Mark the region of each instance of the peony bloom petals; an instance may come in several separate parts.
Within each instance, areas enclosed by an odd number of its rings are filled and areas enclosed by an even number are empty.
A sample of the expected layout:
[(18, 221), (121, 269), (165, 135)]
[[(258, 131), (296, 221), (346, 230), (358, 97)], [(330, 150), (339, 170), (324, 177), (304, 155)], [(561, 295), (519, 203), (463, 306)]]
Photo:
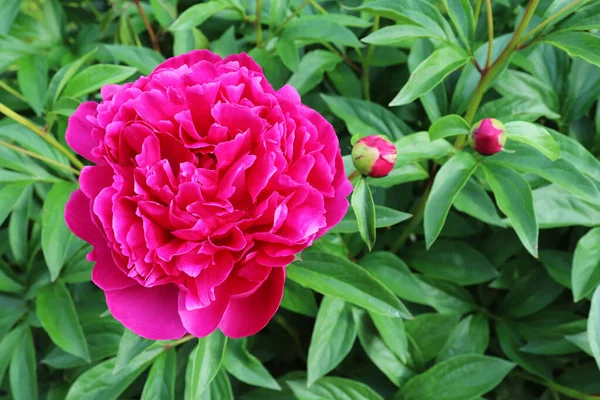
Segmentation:
[(250, 296), (243, 298), (236, 298), (231, 300), (223, 318), (219, 326), (220, 330), (227, 336), (234, 338), (238, 338), (253, 335), (264, 328), (273, 316), (279, 307), (283, 294), (283, 288), (285, 280), (285, 268), (273, 268), (267, 280)]
[(194, 50), (179, 56), (174, 57), (170, 58), (158, 65), (149, 77), (151, 77), (159, 71), (166, 69), (176, 69), (183, 66), (187, 66), (190, 67), (202, 61), (207, 61), (211, 63), (216, 63), (222, 60), (220, 56), (207, 50)]
[(227, 296), (217, 298), (217, 300), (207, 307), (190, 311), (185, 308), (185, 293), (180, 292), (179, 297), (179, 314), (185, 329), (193, 335), (199, 337), (205, 337), (214, 331), (220, 324), (229, 302)]
[(103, 164), (103, 160), (92, 154), (92, 150), (100, 144), (92, 137), (92, 131), (96, 126), (88, 120), (88, 117), (96, 117), (97, 113), (96, 109), (98, 104), (91, 101), (81, 103), (73, 114), (69, 117), (65, 137), (66, 141), (73, 150), (83, 157), (97, 164)]
[(65, 209), (65, 221), (68, 228), (78, 237), (93, 245), (105, 242), (105, 239), (101, 232), (92, 220), (90, 212), (90, 200), (81, 189), (78, 189), (73, 192), (66, 204)]
[(95, 246), (92, 256), (96, 262), (96, 263), (92, 271), (92, 281), (103, 290), (114, 290), (123, 289), (137, 284), (137, 282), (126, 275), (116, 264), (113, 258), (111, 250), (107, 246), (106, 244), (100, 244)]
[(179, 290), (175, 285), (169, 284), (150, 288), (147, 288), (137, 285), (122, 289), (106, 291), (106, 300), (113, 317), (119, 321), (126, 327), (142, 337), (152, 340), (172, 340), (181, 338), (186, 332), (179, 317), (177, 306), (178, 294)]
[(105, 188), (111, 185), (113, 181), (113, 170), (108, 166), (87, 166), (82, 169), (79, 180), (82, 192), (89, 198), (94, 198)]

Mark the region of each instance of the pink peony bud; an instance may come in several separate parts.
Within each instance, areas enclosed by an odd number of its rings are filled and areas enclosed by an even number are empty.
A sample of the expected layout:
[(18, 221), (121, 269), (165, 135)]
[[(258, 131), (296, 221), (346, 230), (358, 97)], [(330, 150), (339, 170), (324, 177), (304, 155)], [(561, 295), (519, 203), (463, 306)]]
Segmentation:
[(506, 141), (506, 129), (500, 121), (491, 118), (487, 118), (482, 120), (473, 126), (469, 140), (470, 143), (474, 150), (483, 155), (492, 155), (501, 151)]
[(388, 140), (376, 135), (366, 137), (362, 138), (356, 142), (352, 150), (352, 159), (357, 171), (364, 175), (372, 177), (383, 177), (389, 174), (393, 168), (397, 157), (395, 145)]

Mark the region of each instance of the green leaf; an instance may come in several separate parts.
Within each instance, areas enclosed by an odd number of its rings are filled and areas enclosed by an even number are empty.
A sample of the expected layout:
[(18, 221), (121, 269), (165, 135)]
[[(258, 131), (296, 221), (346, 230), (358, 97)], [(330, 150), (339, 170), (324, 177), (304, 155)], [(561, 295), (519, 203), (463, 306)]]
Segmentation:
[(172, 32), (191, 29), (201, 24), (218, 12), (233, 7), (225, 1), (219, 0), (213, 0), (207, 2), (194, 5), (188, 8), (167, 28)]
[(545, 379), (552, 380), (552, 368), (547, 364), (547, 359), (534, 355), (522, 352), (520, 349), (526, 343), (518, 334), (513, 325), (503, 321), (496, 321), (496, 333), (503, 352), (511, 361), (516, 362), (520, 366), (527, 371)]
[(577, 195), (587, 200), (596, 201), (600, 200), (600, 193), (593, 181), (567, 161), (562, 159), (557, 160), (553, 162), (548, 159), (537, 150), (525, 145), (513, 142), (505, 148), (515, 152), (501, 152), (485, 159), (485, 164), (496, 164), (523, 172), (534, 173), (549, 181), (557, 184)]
[(228, 342), (223, 362), (224, 367), (228, 372), (239, 380), (250, 385), (262, 387), (275, 390), (281, 390), (280, 386), (263, 365), (256, 357), (249, 353), (246, 347), (247, 342), (246, 339), (231, 339)]
[(406, 380), (413, 376), (414, 372), (409, 367), (405, 366), (391, 350), (386, 345), (382, 339), (378, 336), (375, 327), (367, 314), (364, 310), (354, 309), (352, 311), (355, 323), (358, 329), (358, 336), (362, 347), (365, 351), (370, 359), (377, 367), (382, 372), (383, 372), (394, 385), (399, 386), (403, 385)]
[[(577, 334), (567, 335), (566, 334), (565, 339), (574, 344), (580, 349), (587, 354), (593, 357), (593, 353), (591, 349), (587, 331), (585, 332), (581, 332)], [(589, 324), (589, 319), (588, 322)]]
[(91, 360), (88, 347), (79, 318), (69, 291), (62, 281), (58, 281), (53, 284), (46, 286), (39, 291), (36, 296), (36, 314), (45, 330), (55, 344), (65, 351), (81, 358), (89, 362)]
[(489, 261), (479, 252), (464, 242), (440, 240), (428, 250), (420, 246), (414, 246), (410, 248), (405, 257), (408, 264), (416, 270), (434, 278), (442, 279), (462, 285), (471, 285), (489, 281), (498, 276), (498, 273)]
[(445, 140), (439, 140), (431, 141), (427, 132), (418, 132), (406, 136), (395, 142), (397, 150), (397, 158), (396, 165), (401, 165), (405, 163), (426, 159), (432, 159), (437, 160), (454, 152), (455, 150), (451, 144)]
[[(210, 44), (208, 40), (200, 30), (196, 28), (191, 28), (193, 29), (181, 31), (177, 31), (173, 33), (174, 38), (173, 45), (173, 52), (175, 56), (181, 55), (189, 52), (195, 49), (207, 49)], [(212, 50), (216, 52), (216, 48)]]
[(576, 13), (559, 25), (558, 30), (562, 31), (579, 30), (583, 30), (598, 29), (600, 26), (600, 5), (591, 1), (586, 7), (581, 7)]
[(490, 391), (498, 385), (516, 365), (500, 358), (471, 354), (458, 356), (435, 365), (424, 373), (415, 377), (405, 384), (395, 398), (401, 398), (405, 400), (457, 400), (474, 399)]
[(288, 84), (292, 85), (298, 91), (300, 95), (304, 95), (322, 82), (325, 71), (330, 71), (334, 69), (338, 63), (342, 61), (341, 57), (331, 52), (323, 50), (313, 50), (313, 51), (306, 53), (301, 60), (298, 68), (298, 72), (294, 73), (289, 79)]
[(387, 347), (397, 356), (403, 364), (406, 364), (410, 356), (408, 349), (408, 341), (403, 320), (400, 318), (383, 316), (375, 313), (368, 313)]
[(50, 272), (51, 280), (55, 281), (59, 275), (64, 263), (67, 249), (73, 235), (66, 225), (64, 219), (64, 213), (65, 205), (71, 194), (77, 187), (75, 184), (63, 181), (54, 184), (46, 196), (42, 213), (42, 233), (41, 242), (44, 258)]
[(574, 301), (577, 302), (591, 294), (600, 283), (600, 227), (596, 227), (587, 232), (578, 242), (574, 253), (571, 279)]
[(64, 88), (71, 79), (87, 61), (92, 55), (96, 53), (97, 47), (83, 56), (63, 67), (53, 76), (51, 80), (45, 95), (45, 107), (49, 110), (53, 110)]
[(22, 93), (31, 107), (39, 117), (42, 112), (46, 90), (48, 86), (48, 67), (47, 56), (40, 54), (31, 54), (20, 59), (17, 65), (17, 79)]
[(185, 400), (191, 400), (196, 399), (205, 391), (216, 376), (220, 369), (223, 361), (227, 342), (227, 338), (219, 331), (215, 331), (210, 335), (206, 337), (198, 339), (198, 344), (190, 354), (185, 376)]
[(592, 298), (587, 327), (587, 335), (590, 347), (590, 348), (598, 366), (600, 369), (600, 286), (595, 289), (595, 290)]
[(287, 385), (291, 388), (296, 399), (301, 400), (338, 400), (342, 399), (347, 400), (384, 400), (381, 396), (364, 383), (344, 378), (334, 377), (326, 377), (321, 379), (308, 389), (304, 380), (300, 379), (296, 380), (286, 380)]
[(123, 369), (118, 374), (113, 374), (116, 359), (112, 358), (102, 362), (87, 370), (77, 378), (69, 390), (66, 400), (116, 400), (133, 382), (142, 372), (148, 368), (152, 363), (165, 349), (159, 345), (150, 348), (135, 358)]
[(470, 179), (456, 197), (453, 204), (456, 209), (471, 216), (491, 225), (503, 227), (505, 225), (500, 218), (495, 205), (486, 191), (476, 180)]
[(299, 67), (300, 60), (297, 46), (293, 40), (283, 39), (279, 39), (277, 42), (275, 47), (277, 55), (278, 55), (283, 63), (289, 70), (293, 72), (297, 72)]
[[(370, 186), (385, 188), (387, 189), (404, 183), (415, 181), (423, 180), (428, 178), (429, 174), (422, 166), (417, 163), (400, 166), (402, 167), (393, 169), (387, 176), (379, 178), (367, 178), (367, 181)], [(403, 213), (402, 220), (410, 218), (410, 214)], [(376, 218), (379, 218), (379, 206), (376, 205)]]
[(560, 158), (560, 148), (550, 133), (543, 127), (527, 122), (520, 122), (516, 121), (505, 124), (507, 131), (507, 139), (523, 143), (524, 143), (537, 149), (545, 155), (549, 159), (553, 161)]
[(340, 63), (331, 71), (326, 72), (329, 80), (333, 85), (340, 95), (350, 98), (360, 99), (362, 97), (363, 87), (360, 79), (357, 75), (347, 63)]
[(12, 253), (18, 265), (24, 266), (27, 260), (29, 243), (28, 239), (29, 235), (29, 222), (32, 200), (32, 186), (27, 186), (16, 203), (13, 207), (12, 215), (10, 215), (8, 233), (9, 231), (9, 242)]
[(410, 319), (410, 314), (406, 308), (393, 293), (360, 266), (346, 259), (330, 254), (311, 251), (303, 251), (302, 256), (302, 261), (293, 263), (286, 271), (288, 278), (295, 281), (301, 285), (312, 289), (323, 294), (337, 297), (383, 315), (394, 316), (402, 316)]
[(344, 359), (351, 350), (356, 338), (357, 333), (355, 325), (353, 321), (350, 305), (341, 299), (328, 296), (324, 296), (319, 309), (313, 330), (308, 351), (307, 372), (308, 373), (307, 384), (310, 388), (317, 380), (338, 366)]
[(398, 139), (412, 131), (400, 118), (384, 107), (375, 103), (363, 100), (321, 94), (321, 97), (325, 102), (333, 114), (344, 121), (350, 134), (374, 134), (385, 135), (394, 139)]
[(411, 302), (428, 305), (445, 314), (464, 313), (471, 311), (475, 308), (473, 301), (468, 292), (464, 289), (447, 282), (436, 282), (432, 280), (424, 280), (418, 275), (413, 273), (405, 263), (393, 253), (379, 251), (368, 254), (360, 260), (360, 264), (366, 268), (369, 273), (382, 282), (401, 298)]
[(215, 399), (224, 400), (234, 400), (234, 398), (232, 389), (228, 374), (225, 370), (221, 368), (206, 390), (200, 395), (199, 400), (211, 400)]
[(351, 30), (340, 25), (329, 19), (329, 16), (314, 15), (316, 16), (305, 16), (291, 20), (285, 27), (280, 35), (283, 39), (292, 40), (305, 40), (317, 42), (333, 42), (339, 45), (357, 48), (364, 46), (356, 37)]
[(430, 360), (434, 359), (439, 353), (447, 341), (459, 320), (459, 315), (443, 315), (435, 313), (425, 313), (419, 315), (412, 320), (406, 321), (405, 325), (408, 336), (414, 341), (421, 352), (422, 362), (426, 363)]
[[(600, 181), (600, 161), (592, 154), (580, 143), (576, 140), (552, 129), (546, 129), (552, 136), (554, 138), (560, 149), (560, 157), (574, 166), (579, 170), (583, 172), (597, 181)], [(600, 121), (599, 117), (596, 121)]]
[(16, 293), (20, 293), (24, 290), (24, 286), (12, 276), (8, 274), (4, 271), (2, 267), (2, 263), (0, 263), (0, 292)]
[(562, 355), (576, 353), (580, 351), (579, 347), (578, 347), (563, 337), (556, 339), (536, 339), (529, 341), (526, 345), (521, 348), (521, 351), (528, 353), (542, 355)]
[(2, 225), (26, 189), (30, 186), (31, 182), (18, 182), (4, 185), (0, 188), (0, 225)]
[(2, 337), (0, 341), (0, 381), (3, 381), (6, 372), (8, 368), (13, 355), (14, 351), (17, 347), (24, 336), (24, 334), (26, 327), (25, 325), (21, 324), (11, 331)]
[(281, 303), (281, 307), (294, 312), (311, 317), (316, 317), (318, 308), (312, 290), (305, 288), (295, 282), (290, 280), (286, 280), (284, 294)]
[(466, 48), (469, 49), (474, 40), (475, 34), (475, 30), (474, 13), (471, 4), (469, 0), (445, 0), (445, 4), (448, 11), (448, 14), (460, 37)]
[(4, 34), (8, 33), (13, 22), (19, 13), (21, 5), (21, 0), (7, 0), (4, 4), (0, 11), (0, 34)]
[(30, 329), (26, 327), (22, 334), (12, 353), (9, 370), (9, 378), (12, 397), (16, 400), (25, 400), (38, 399), (38, 384), (36, 356), (33, 338)]
[(389, 106), (397, 106), (410, 103), (423, 94), (427, 93), (439, 84), (452, 72), (466, 64), (469, 60), (469, 56), (463, 51), (453, 47), (446, 46), (436, 50), (414, 70), (407, 83), (390, 103)]
[(166, 60), (162, 55), (151, 49), (142, 47), (121, 45), (104, 45), (105, 48), (111, 53), (114, 58), (127, 65), (134, 67), (144, 75), (148, 75), (161, 63)]
[(413, 41), (411, 39), (436, 37), (436, 34), (429, 30), (417, 25), (393, 25), (391, 26), (387, 26), (373, 32), (361, 40), (366, 43), (373, 45), (388, 46), (394, 46), (405, 47)]
[(564, 288), (553, 280), (544, 269), (539, 268), (530, 272), (519, 279), (506, 296), (500, 307), (502, 314), (510, 318), (518, 318), (531, 315), (543, 309), (555, 300), (563, 292)]
[(437, 357), (437, 362), (448, 360), (460, 355), (467, 354), (484, 354), (489, 344), (489, 325), (486, 317), (482, 315), (469, 315), (460, 322), (454, 329), (449, 338), (440, 351)]
[(176, 362), (176, 352), (174, 348), (171, 348), (160, 355), (153, 363), (142, 392), (141, 400), (152, 400), (156, 399), (167, 400), (174, 400), (175, 396)]
[(351, 200), (351, 204), (355, 214), (360, 235), (363, 240), (367, 245), (370, 251), (374, 246), (376, 238), (376, 231), (375, 220), (376, 216), (374, 203), (369, 186), (365, 178), (361, 177), (357, 183), (352, 194)]
[(550, 276), (558, 283), (570, 289), (571, 287), (571, 277), (572, 269), (571, 265), (572, 261), (572, 255), (571, 253), (555, 250), (542, 250), (540, 253), (540, 261), (543, 265)]
[(447, 137), (459, 135), (468, 135), (470, 131), (469, 126), (463, 118), (457, 115), (451, 114), (453, 115), (447, 115), (435, 120), (429, 129), (429, 136), (431, 141)]
[(162, 27), (166, 27), (172, 23), (176, 19), (177, 15), (177, 0), (150, 0), (150, 4), (154, 15), (157, 20)]
[[(524, 72), (507, 69), (500, 75), (493, 85), (494, 89), (507, 99), (517, 94), (521, 98), (531, 99), (555, 113), (560, 113), (560, 106), (559, 95), (552, 86), (552, 82), (545, 82), (534, 76)], [(502, 102), (498, 104), (504, 105)], [(514, 119), (522, 119), (518, 117)]]
[(128, 365), (131, 361), (134, 358), (140, 354), (153, 344), (151, 341), (143, 338), (128, 329), (125, 329), (120, 340), (113, 373), (117, 373)]
[(534, 205), (536, 215), (540, 228), (550, 228), (579, 225), (592, 227), (600, 224), (600, 204), (596, 202), (592, 202), (586, 201), (556, 185), (548, 185), (533, 191)]
[(106, 85), (120, 82), (130, 77), (136, 72), (135, 68), (128, 67), (109, 64), (97, 64), (89, 67), (80, 72), (69, 81), (64, 90), (63, 96), (72, 97), (79, 97), (89, 93), (94, 92)]
[[(392, 226), (410, 218), (411, 214), (404, 213), (393, 209), (382, 206), (375, 206), (375, 227), (380, 228)], [(350, 233), (359, 232), (359, 228), (356, 215), (353, 208), (349, 208), (345, 216), (336, 226), (332, 228), (330, 232), (335, 233)]]
[(524, 246), (535, 257), (537, 257), (538, 249), (538, 229), (537, 222), (533, 207), (533, 200), (529, 184), (517, 173), (507, 168), (496, 166), (485, 165), (484, 171), (487, 181), (494, 193), (498, 207), (509, 219), (512, 225)]
[(545, 37), (540, 41), (548, 43), (566, 52), (573, 57), (578, 57), (598, 66), (600, 66), (600, 37), (590, 33), (582, 32), (555, 32)]
[(424, 216), (424, 229), (427, 248), (430, 248), (441, 232), (451, 206), (458, 194), (478, 167), (479, 163), (468, 153), (462, 152), (457, 154), (442, 166), (436, 176), (428, 199), (425, 207)]

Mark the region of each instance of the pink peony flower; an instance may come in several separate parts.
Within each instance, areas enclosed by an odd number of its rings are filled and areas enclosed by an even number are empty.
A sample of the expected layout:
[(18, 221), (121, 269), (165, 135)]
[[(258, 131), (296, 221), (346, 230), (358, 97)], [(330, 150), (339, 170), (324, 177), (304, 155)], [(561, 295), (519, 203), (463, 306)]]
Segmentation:
[(83, 102), (69, 120), (65, 139), (75, 151), (95, 164), (82, 169), (79, 189), (72, 194), (65, 211), (66, 224), (78, 236), (94, 246), (87, 259), (96, 262), (92, 275), (93, 282), (104, 290), (108, 306), (114, 317), (140, 336), (156, 340), (176, 339), (188, 332), (200, 338), (219, 328), (228, 337), (242, 337), (257, 333), (269, 322), (279, 306), (283, 293), (286, 267), (296, 255), (340, 221), (349, 206), (346, 197), (353, 189), (345, 175), (337, 137), (331, 125), (317, 112), (302, 104), (296, 91), (288, 85), (275, 92), (259, 67), (247, 54), (233, 55), (223, 59), (209, 51), (199, 50), (166, 60), (148, 76), (124, 85), (107, 85), (101, 89), (102, 102)]
[(372, 135), (359, 139), (352, 148), (352, 158), (355, 168), (363, 175), (373, 177), (382, 177), (386, 176), (393, 170), (397, 157), (397, 153), (395, 145), (387, 139), (377, 135)]

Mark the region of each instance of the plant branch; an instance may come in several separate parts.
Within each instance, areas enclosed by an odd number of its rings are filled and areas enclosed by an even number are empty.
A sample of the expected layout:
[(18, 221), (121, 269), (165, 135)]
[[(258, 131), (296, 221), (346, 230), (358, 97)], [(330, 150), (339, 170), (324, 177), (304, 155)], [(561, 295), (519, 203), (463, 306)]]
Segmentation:
[(168, 349), (179, 345), (189, 341), (193, 339), (197, 339), (198, 338), (192, 335), (187, 335), (180, 339), (165, 345), (165, 349)]
[(476, 31), (478, 22), (481, 12), (483, 1), (484, 0), (476, 0), (475, 10), (474, 15), (474, 31)]
[(256, 40), (256, 44), (258, 48), (262, 48), (262, 28), (260, 18), (261, 18), (261, 14), (262, 0), (256, 0), (256, 16), (255, 20)]
[(67, 170), (71, 172), (76, 175), (78, 175), (81, 173), (79, 171), (69, 166), (63, 164), (59, 162), (25, 149), (4, 141), (0, 139), (0, 145), (26, 155), (32, 158), (35, 158), (40, 160), (47, 164), (55, 166), (62, 169)]
[(139, 0), (133, 0), (138, 10), (147, 30), (150, 36), (154, 50), (158, 52), (158, 53), (162, 53), (161, 52), (159, 45), (158, 40), (152, 27), (141, 5)]
[(494, 35), (493, 18), (491, 0), (486, 0), (487, 19), (488, 35), (488, 51), (487, 58), (484, 71), (490, 67), (492, 59)]
[(7, 92), (11, 94), (16, 97), (25, 102), (27, 102), (27, 99), (20, 93), (19, 92), (8, 85), (3, 81), (0, 80), (0, 88), (4, 89)]
[(322, 45), (332, 52), (337, 55), (341, 58), (353, 69), (357, 72), (361, 73), (361, 68), (349, 59), (346, 54), (343, 53), (337, 50), (334, 46), (329, 43), (325, 42), (322, 42)]
[[(369, 44), (366, 55), (363, 61), (363, 72), (362, 76), (363, 84), (363, 88), (365, 100), (369, 101), (371, 100), (370, 91), (370, 64), (375, 48), (374, 44)], [(372, 31), (373, 33), (379, 29), (380, 21), (380, 16), (375, 16)]]
[(35, 124), (6, 106), (2, 103), (0, 103), (0, 113), (2, 113), (16, 122), (26, 127), (35, 133), (69, 159), (77, 168), (82, 169), (85, 165), (80, 161), (78, 160), (76, 156), (63, 146), (50, 134), (49, 134)]
[(319, 12), (323, 14), (327, 14), (327, 11), (315, 0), (310, 0), (310, 2)]
[(581, 400), (598, 400), (599, 397), (586, 394), (559, 384), (552, 381), (542, 379), (527, 373), (522, 372), (518, 371), (514, 371), (512, 374), (518, 377), (543, 386), (574, 399)]
[(528, 40), (534, 36), (541, 31), (551, 23), (557, 19), (572, 8), (582, 2), (587, 0), (576, 0), (559, 10), (554, 14), (549, 17), (538, 25), (525, 35), (523, 37), (520, 42), (519, 47)]

